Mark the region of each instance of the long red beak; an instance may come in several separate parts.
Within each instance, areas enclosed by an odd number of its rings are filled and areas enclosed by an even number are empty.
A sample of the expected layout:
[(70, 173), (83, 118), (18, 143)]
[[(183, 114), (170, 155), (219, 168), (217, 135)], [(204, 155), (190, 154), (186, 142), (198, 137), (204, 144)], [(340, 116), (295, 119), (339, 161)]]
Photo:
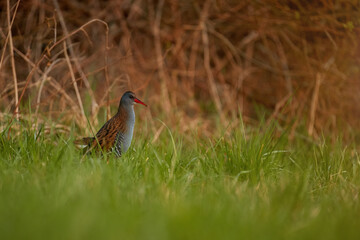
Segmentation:
[(144, 105), (146, 107), (148, 106), (143, 102), (137, 98), (136, 99), (135, 97), (134, 102)]

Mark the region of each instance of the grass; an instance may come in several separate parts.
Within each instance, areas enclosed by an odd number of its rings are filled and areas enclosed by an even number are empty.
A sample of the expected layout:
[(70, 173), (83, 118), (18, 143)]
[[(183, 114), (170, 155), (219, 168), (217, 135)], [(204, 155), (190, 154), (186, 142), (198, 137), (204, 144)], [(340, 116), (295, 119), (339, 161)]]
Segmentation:
[(137, 133), (131, 149), (120, 160), (111, 154), (82, 156), (72, 145), (73, 136), (40, 133), (36, 134), (24, 126), (21, 135), (8, 138), (5, 132), (0, 135), (0, 239), (320, 239), (358, 239), (360, 235), (360, 211), (358, 198), (360, 182), (360, 161), (354, 147), (346, 147), (339, 143), (330, 145), (324, 140), (322, 144), (311, 143), (297, 139), (288, 143), (286, 134), (279, 138), (274, 138), (271, 130), (261, 130), (244, 129), (229, 133), (224, 130), (222, 136), (214, 139), (203, 139), (193, 134), (191, 141), (176, 132), (164, 131), (152, 145), (151, 137)]

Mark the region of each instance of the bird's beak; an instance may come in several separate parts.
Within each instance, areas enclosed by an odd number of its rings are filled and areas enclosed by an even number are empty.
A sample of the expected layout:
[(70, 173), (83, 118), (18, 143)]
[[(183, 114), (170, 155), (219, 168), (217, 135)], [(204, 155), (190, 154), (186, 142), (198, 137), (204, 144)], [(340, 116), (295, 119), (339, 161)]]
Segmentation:
[(137, 98), (136, 99), (135, 97), (134, 102), (139, 103), (145, 106), (146, 107), (148, 106), (143, 102)]

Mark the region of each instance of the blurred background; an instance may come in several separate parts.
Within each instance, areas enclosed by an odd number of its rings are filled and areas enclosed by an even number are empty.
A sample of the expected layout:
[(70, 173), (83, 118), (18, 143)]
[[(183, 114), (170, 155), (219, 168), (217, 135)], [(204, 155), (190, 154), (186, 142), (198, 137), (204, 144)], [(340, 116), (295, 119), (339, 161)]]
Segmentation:
[(197, 129), (205, 136), (212, 134), (218, 125), (230, 128), (238, 128), (242, 119), (246, 124), (256, 126), (262, 121), (268, 122), (277, 121), (279, 131), (287, 130), (291, 139), (298, 134), (314, 139), (324, 135), (336, 138), (340, 135), (347, 140), (353, 140), (360, 126), (360, 57), (359, 44), (360, 22), (360, 3), (356, 0), (313, 1), (293, 0), (256, 1), (252, 0), (235, 1), (225, 0), (191, 1), (113, 0), (106, 1), (94, 0), (30, 0), (26, 1), (0, 0), (0, 31), (1, 58), (0, 63), (0, 116), (3, 127), (10, 119), (37, 119), (36, 124), (52, 120), (64, 130), (73, 123), (84, 133), (88, 131), (87, 118), (96, 129), (115, 112), (123, 92), (130, 89), (149, 105), (148, 109), (136, 110), (140, 122), (147, 122), (155, 134), (158, 130), (153, 119), (160, 118), (168, 125), (185, 132)]

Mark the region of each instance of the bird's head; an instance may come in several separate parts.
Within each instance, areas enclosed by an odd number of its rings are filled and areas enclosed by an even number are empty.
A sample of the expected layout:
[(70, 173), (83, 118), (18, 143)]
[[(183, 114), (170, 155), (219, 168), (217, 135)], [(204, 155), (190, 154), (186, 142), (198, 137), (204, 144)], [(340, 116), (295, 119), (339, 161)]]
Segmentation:
[(147, 105), (136, 97), (134, 92), (128, 91), (123, 94), (123, 95), (120, 102), (120, 106), (132, 106), (137, 103), (141, 104), (147, 107)]

